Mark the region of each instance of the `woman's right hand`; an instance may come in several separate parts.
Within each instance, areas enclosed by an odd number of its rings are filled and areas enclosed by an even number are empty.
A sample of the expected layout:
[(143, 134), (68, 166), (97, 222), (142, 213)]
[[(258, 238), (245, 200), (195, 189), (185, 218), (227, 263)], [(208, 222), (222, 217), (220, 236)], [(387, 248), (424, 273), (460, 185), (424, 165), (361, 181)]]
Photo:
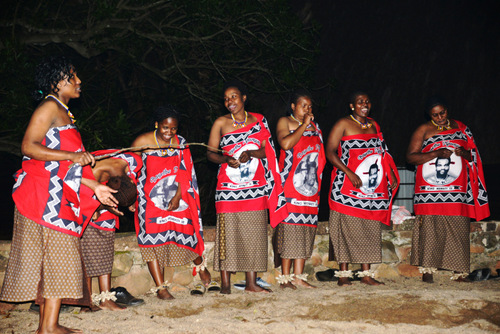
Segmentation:
[(90, 164), (93, 167), (95, 164), (95, 160), (94, 156), (90, 153), (85, 151), (86, 152), (74, 152), (73, 154), (73, 158), (70, 160), (74, 163), (79, 163), (82, 167)]
[(349, 179), (355, 188), (360, 188), (362, 185), (362, 181), (358, 175), (353, 172), (349, 170), (346, 174)]
[(433, 152), (436, 152), (436, 157), (441, 158), (449, 158), (453, 152), (453, 151), (450, 150), (446, 148), (442, 148), (435, 151)]
[(232, 157), (228, 156), (227, 155), (226, 161), (229, 166), (233, 168), (238, 168), (240, 164), (240, 161)]

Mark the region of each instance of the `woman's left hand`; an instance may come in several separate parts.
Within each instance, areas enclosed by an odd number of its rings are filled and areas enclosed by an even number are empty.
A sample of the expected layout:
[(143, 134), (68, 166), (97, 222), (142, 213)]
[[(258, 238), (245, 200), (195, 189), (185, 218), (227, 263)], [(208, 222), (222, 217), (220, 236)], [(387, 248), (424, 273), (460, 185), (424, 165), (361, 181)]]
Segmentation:
[(97, 198), (101, 203), (107, 206), (113, 207), (117, 207), (118, 203), (118, 200), (112, 194), (117, 192), (117, 191), (103, 184), (100, 184), (95, 187), (94, 191)]
[(238, 160), (242, 163), (247, 163), (245, 162), (249, 161), (252, 157), (250, 152), (252, 151), (246, 151), (242, 152)]
[(468, 161), (472, 161), (471, 151), (466, 149), (464, 147), (460, 147), (456, 149), (454, 151), (457, 156), (461, 156), (462, 157)]

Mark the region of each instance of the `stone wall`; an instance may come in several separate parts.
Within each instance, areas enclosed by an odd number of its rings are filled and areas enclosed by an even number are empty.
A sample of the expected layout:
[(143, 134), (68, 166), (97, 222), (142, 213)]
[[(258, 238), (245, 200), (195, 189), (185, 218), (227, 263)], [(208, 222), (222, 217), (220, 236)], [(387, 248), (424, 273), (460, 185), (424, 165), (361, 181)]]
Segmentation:
[[(125, 286), (133, 295), (140, 295), (149, 291), (155, 285), (148, 271), (147, 264), (143, 262), (134, 233), (117, 233), (115, 241), (115, 258), (113, 272), (113, 286)], [(413, 220), (406, 220), (403, 224), (385, 228), (382, 233), (382, 263), (373, 265), (377, 277), (384, 279), (395, 279), (402, 276), (407, 277), (414, 277), (421, 276), (417, 267), (409, 265), (409, 255), (411, 248), (411, 244)], [(500, 222), (472, 222), (470, 236), (471, 244), (471, 271), (480, 268), (490, 268), (496, 275), (496, 270), (500, 269)], [(313, 254), (306, 262), (305, 271), (312, 279), (314, 272), (331, 268), (338, 268), (337, 262), (328, 261), (329, 240), (327, 222), (320, 222), (318, 227)], [(192, 269), (190, 265), (173, 268), (166, 268), (165, 279), (172, 283), (170, 291), (186, 290), (193, 282)], [(204, 232), (207, 262), (213, 278), (219, 281), (219, 273), (213, 271), (213, 251), (215, 235), (215, 228), (206, 228)], [(272, 229), (269, 228), (269, 241), (268, 272), (259, 274), (267, 282), (275, 284), (275, 277), (281, 272), (274, 268), (271, 241)], [(10, 241), (0, 241), (0, 283), (2, 283), (10, 249)], [(232, 276), (232, 283), (244, 280), (244, 273), (238, 273)], [(97, 280), (94, 279), (93, 288), (94, 292), (98, 292)], [(355, 264), (352, 269), (359, 269)]]

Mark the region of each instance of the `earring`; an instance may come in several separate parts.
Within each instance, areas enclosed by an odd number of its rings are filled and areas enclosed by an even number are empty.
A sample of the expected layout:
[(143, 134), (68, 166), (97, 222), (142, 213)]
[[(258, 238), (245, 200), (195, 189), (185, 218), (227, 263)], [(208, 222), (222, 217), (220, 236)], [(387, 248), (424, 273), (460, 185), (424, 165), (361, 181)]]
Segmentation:
[(353, 110), (354, 112), (354, 108), (350, 108)]
[(157, 123), (156, 125), (155, 123), (155, 129), (159, 128), (158, 127)]

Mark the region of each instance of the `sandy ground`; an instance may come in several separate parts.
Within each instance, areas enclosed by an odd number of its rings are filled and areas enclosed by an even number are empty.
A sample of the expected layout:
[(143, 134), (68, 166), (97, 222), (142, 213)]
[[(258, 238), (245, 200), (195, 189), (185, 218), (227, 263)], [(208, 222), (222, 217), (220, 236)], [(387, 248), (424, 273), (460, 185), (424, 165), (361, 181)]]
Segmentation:
[[(400, 278), (396, 280), (385, 280), (386, 285), (377, 287), (368, 286), (355, 282), (351, 287), (338, 287), (335, 282), (313, 282), (318, 289), (282, 290), (274, 285), (272, 294), (249, 293), (232, 288), (232, 295), (222, 295), (218, 293), (207, 293), (200, 297), (191, 296), (188, 292), (173, 293), (177, 299), (170, 301), (162, 301), (151, 295), (139, 296), (145, 299), (146, 304), (117, 312), (103, 311), (91, 313), (79, 313), (79, 308), (71, 308), (60, 316), (60, 324), (70, 327), (82, 329), (86, 333), (120, 334), (125, 333), (292, 333), (420, 333), (500, 333), (500, 280), (469, 283), (450, 282), (448, 276), (437, 276), (434, 284), (423, 283), (417, 278)], [(0, 312), (0, 334), (35, 332), (38, 322), (38, 314), (27, 310), (27, 304), (17, 306), (13, 310)]]

